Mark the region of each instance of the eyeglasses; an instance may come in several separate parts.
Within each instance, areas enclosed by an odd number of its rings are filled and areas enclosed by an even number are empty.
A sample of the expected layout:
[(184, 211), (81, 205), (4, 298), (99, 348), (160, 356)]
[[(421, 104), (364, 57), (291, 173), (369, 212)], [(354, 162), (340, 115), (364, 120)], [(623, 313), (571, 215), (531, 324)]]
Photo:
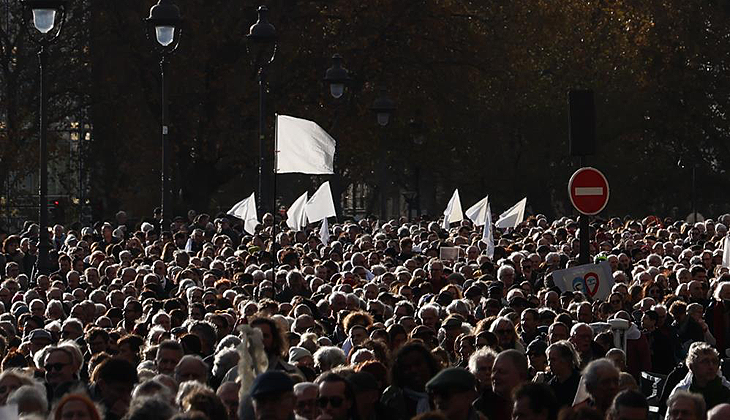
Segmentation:
[(47, 371), (61, 371), (64, 367), (68, 365), (68, 363), (54, 363), (50, 364), (46, 364), (43, 368)]
[(320, 397), (317, 399), (317, 403), (320, 408), (325, 408), (328, 404), (332, 406), (334, 408), (338, 408), (343, 404), (344, 400), (342, 397)]

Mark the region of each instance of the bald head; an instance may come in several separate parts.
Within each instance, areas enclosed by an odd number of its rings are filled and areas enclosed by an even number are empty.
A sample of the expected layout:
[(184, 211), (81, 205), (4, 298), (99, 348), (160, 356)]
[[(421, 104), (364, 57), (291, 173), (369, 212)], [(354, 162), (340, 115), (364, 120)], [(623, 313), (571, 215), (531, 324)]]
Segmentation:
[(730, 418), (730, 404), (724, 403), (716, 406), (707, 412), (707, 420), (717, 420), (726, 419)]

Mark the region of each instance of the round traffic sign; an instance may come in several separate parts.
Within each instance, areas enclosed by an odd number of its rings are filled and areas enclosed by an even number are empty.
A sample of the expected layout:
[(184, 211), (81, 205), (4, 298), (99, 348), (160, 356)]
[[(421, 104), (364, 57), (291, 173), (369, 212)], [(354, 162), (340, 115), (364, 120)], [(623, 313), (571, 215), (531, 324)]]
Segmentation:
[(607, 180), (603, 174), (597, 169), (590, 167), (585, 167), (577, 170), (571, 177), (568, 186), (569, 197), (574, 207), (581, 213), (587, 215), (593, 215), (597, 214), (604, 209), (608, 201), (609, 195), (609, 188)]

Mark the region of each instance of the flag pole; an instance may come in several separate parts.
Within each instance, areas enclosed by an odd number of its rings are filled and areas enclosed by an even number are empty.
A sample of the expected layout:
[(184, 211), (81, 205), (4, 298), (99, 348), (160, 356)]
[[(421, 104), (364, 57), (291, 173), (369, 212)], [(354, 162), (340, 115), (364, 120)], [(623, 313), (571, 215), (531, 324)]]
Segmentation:
[(272, 242), (273, 266), (274, 278), (276, 278), (276, 270), (278, 263), (277, 259), (276, 238), (276, 214), (278, 213), (276, 197), (277, 185), (278, 159), (278, 113), (275, 113), (275, 129), (273, 159), (274, 164), (273, 167), (273, 199), (272, 215), (274, 220), (272, 230)]

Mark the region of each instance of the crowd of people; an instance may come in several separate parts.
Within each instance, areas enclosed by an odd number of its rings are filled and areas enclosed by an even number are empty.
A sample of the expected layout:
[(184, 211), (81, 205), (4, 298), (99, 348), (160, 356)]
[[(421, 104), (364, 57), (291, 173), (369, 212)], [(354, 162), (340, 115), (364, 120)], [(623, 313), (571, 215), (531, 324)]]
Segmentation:
[[(324, 235), (317, 224), (292, 232), (280, 215), (265, 214), (254, 235), (244, 231), (241, 221), (225, 216), (190, 213), (164, 224), (153, 218), (133, 224), (122, 211), (113, 220), (87, 225), (52, 226), (49, 274), (37, 273), (39, 225), (28, 221), (20, 232), (0, 232), (0, 419), (195, 420), (397, 420), (414, 418), (433, 420), (541, 420), (730, 419), (730, 295), (730, 272), (723, 262), (724, 239), (730, 225), (730, 215), (695, 223), (657, 218), (593, 219), (589, 228), (591, 262), (608, 261), (615, 282), (608, 297), (598, 299), (556, 286), (552, 272), (579, 265), (579, 223), (567, 216), (551, 221), (541, 215), (530, 216), (513, 228), (494, 231), (494, 248), (486, 246), (481, 229), (466, 220), (443, 229), (438, 220), (379, 220), (368, 218), (331, 223)], [(453, 260), (443, 258), (443, 247), (459, 249)], [(629, 325), (620, 332), (609, 327), (614, 319)]]

